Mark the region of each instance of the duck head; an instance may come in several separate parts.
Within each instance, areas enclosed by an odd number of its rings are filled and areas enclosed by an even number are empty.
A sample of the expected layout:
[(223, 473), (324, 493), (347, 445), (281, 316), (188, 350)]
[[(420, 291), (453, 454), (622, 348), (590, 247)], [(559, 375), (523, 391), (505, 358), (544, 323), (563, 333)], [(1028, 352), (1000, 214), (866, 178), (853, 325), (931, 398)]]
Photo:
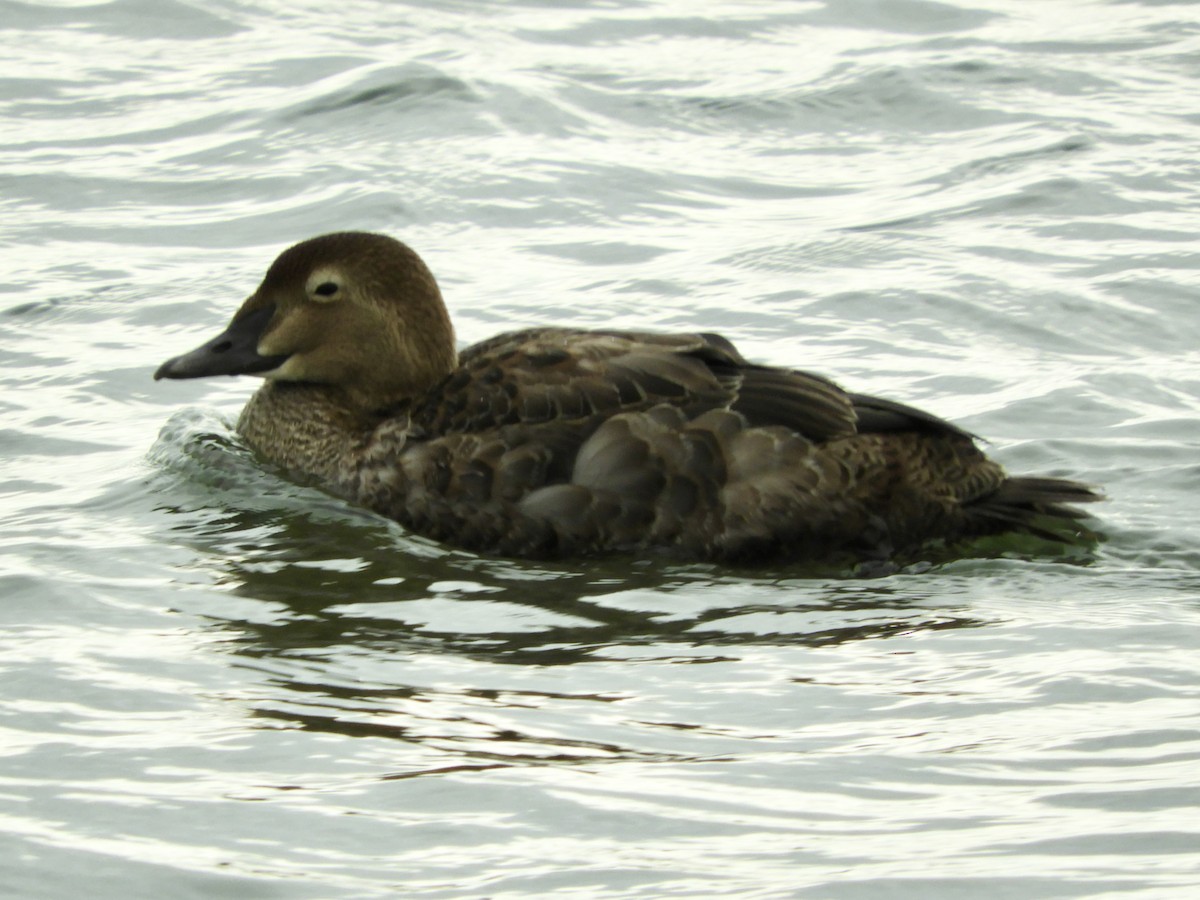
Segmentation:
[(426, 390), (456, 366), (454, 331), (434, 277), (416, 253), (402, 243), (384, 235), (361, 232), (344, 232), (315, 237), (285, 250), (269, 268), (259, 288), (249, 296), (223, 332), (192, 351), (166, 361), (155, 373), (155, 379), (251, 374), (273, 381), (328, 385), (343, 392), (351, 406), (377, 408)]

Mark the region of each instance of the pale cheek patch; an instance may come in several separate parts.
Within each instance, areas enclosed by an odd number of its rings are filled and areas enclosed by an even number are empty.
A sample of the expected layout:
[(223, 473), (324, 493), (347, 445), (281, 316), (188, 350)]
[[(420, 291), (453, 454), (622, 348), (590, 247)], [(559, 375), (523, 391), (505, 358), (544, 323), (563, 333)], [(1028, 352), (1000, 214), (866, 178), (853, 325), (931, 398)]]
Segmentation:
[(265, 378), (272, 380), (288, 381), (303, 380), (299, 371), (300, 367), (295, 356), (287, 358), (279, 367), (259, 374)]

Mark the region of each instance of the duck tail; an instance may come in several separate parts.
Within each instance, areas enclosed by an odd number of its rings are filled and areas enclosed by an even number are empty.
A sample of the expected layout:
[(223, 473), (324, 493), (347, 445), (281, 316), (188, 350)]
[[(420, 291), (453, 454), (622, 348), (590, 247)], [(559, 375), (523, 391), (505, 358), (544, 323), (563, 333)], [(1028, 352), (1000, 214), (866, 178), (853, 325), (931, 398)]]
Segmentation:
[(1046, 477), (1009, 477), (992, 493), (970, 505), (969, 514), (985, 533), (1013, 529), (1026, 532), (1048, 540), (1065, 543), (1081, 536), (1078, 528), (1069, 533), (1061, 527), (1066, 523), (1074, 524), (1090, 514), (1076, 505), (1103, 501), (1105, 496), (1092, 487), (1076, 481)]

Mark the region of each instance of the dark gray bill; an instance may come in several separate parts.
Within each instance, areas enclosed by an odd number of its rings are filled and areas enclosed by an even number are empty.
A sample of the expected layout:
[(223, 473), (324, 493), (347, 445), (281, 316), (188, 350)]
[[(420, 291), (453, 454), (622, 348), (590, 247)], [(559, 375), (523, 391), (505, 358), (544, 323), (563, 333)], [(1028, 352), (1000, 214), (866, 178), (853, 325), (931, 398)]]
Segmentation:
[(275, 310), (273, 306), (256, 310), (234, 320), (224, 332), (194, 350), (168, 360), (160, 366), (154, 375), (155, 379), (183, 379), (217, 375), (234, 375), (259, 373), (276, 368), (287, 359), (288, 355), (262, 356), (258, 354), (256, 347)]

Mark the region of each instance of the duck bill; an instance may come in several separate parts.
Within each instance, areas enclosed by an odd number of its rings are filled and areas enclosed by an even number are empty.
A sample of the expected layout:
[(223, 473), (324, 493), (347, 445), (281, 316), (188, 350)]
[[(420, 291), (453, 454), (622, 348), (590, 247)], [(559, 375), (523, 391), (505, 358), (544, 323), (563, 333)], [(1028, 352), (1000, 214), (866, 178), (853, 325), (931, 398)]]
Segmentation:
[(192, 351), (170, 359), (163, 363), (154, 374), (154, 379), (185, 379), (217, 375), (261, 374), (279, 367), (287, 359), (288, 355), (264, 356), (258, 353), (257, 346), (275, 310), (272, 305), (235, 318), (224, 332)]

